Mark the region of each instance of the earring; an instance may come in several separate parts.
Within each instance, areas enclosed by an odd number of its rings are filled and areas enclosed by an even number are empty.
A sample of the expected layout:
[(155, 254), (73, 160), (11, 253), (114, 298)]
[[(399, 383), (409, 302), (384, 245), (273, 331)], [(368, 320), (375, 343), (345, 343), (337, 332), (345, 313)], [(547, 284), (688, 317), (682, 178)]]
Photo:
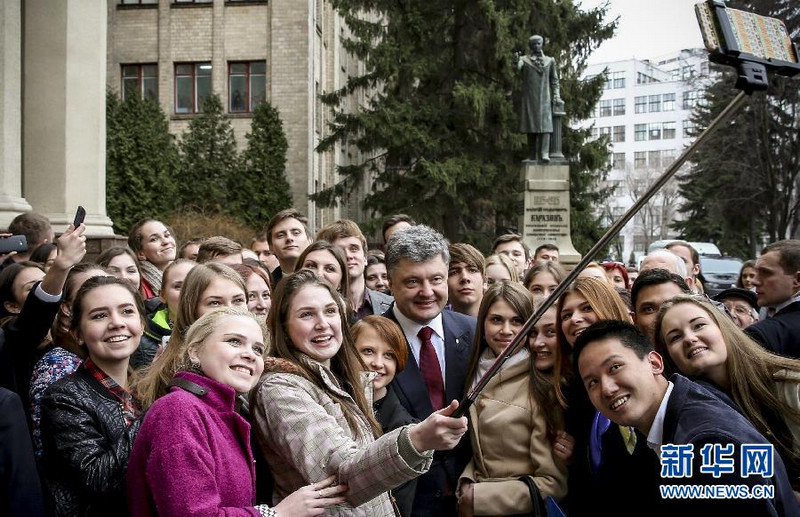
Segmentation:
[(189, 370), (196, 373), (200, 373), (201, 372), (201, 368), (199, 363), (194, 361), (190, 361), (189, 366)]

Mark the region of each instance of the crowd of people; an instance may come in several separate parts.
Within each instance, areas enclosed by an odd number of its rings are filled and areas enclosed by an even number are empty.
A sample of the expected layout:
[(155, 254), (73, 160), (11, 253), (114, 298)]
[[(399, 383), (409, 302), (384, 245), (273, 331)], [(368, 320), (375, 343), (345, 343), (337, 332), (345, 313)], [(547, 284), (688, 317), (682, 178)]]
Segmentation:
[[(177, 241), (167, 223), (145, 218), (132, 227), (126, 247), (107, 248), (94, 262), (86, 261), (85, 225), (67, 228), (57, 239), (46, 217), (28, 212), (14, 219), (7, 233), (26, 236), (30, 251), (7, 254), (0, 265), (0, 515), (263, 516), (359, 515), (368, 516), (529, 515), (666, 514), (731, 510), (736, 515), (800, 515), (800, 240), (771, 243), (743, 266), (737, 284), (710, 298), (703, 291), (699, 256), (689, 243), (677, 241), (647, 255), (638, 270), (613, 261), (591, 262), (557, 301), (549, 298), (566, 277), (557, 246), (543, 242), (532, 252), (519, 234), (500, 235), (487, 256), (468, 243), (449, 243), (440, 233), (402, 214), (387, 218), (381, 249), (369, 249), (361, 228), (351, 220), (337, 220), (313, 234), (304, 215), (291, 208), (277, 213), (249, 244), (218, 236)], [(668, 498), (663, 487), (732, 486), (745, 493), (721, 498)], [(520, 338), (525, 344), (500, 367), (462, 417), (458, 403), (486, 375), (509, 344)], [(743, 468), (753, 447), (775, 451), (768, 459)], [(524, 324), (542, 303), (551, 304), (526, 336)], [(689, 450), (677, 476), (663, 459)]]

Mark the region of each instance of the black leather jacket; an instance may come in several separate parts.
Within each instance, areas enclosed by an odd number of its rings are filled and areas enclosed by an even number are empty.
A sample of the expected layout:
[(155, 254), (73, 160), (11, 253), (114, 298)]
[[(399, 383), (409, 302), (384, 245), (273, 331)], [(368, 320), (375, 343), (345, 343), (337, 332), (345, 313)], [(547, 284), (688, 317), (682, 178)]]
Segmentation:
[(130, 451), (141, 423), (141, 417), (129, 427), (125, 425), (121, 403), (82, 366), (75, 373), (59, 380), (47, 389), (42, 401), (42, 436), (44, 456), (44, 477), (55, 501), (55, 516), (126, 515), (125, 479)]

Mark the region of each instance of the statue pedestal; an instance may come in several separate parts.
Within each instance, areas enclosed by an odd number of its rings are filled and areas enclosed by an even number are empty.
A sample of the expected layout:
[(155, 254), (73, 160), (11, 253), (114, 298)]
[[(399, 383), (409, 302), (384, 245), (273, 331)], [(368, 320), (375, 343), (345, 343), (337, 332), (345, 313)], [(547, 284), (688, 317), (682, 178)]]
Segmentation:
[(532, 251), (541, 244), (549, 243), (554, 244), (559, 248), (560, 263), (569, 270), (580, 261), (581, 256), (574, 247), (571, 240), (569, 179), (569, 166), (564, 164), (544, 164), (525, 160), (522, 165), (521, 178), (523, 183), (524, 201), (524, 209), (519, 226), (525, 243)]

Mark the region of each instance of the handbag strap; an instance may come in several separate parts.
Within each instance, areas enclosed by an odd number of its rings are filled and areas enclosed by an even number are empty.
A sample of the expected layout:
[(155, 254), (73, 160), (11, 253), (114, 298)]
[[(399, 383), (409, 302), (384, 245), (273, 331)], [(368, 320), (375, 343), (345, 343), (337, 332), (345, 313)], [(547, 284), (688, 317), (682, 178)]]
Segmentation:
[(531, 515), (534, 517), (546, 517), (546, 511), (542, 497), (536, 484), (531, 476), (523, 476), (518, 479), (527, 485), (531, 497), (532, 505), (532, 510)]

